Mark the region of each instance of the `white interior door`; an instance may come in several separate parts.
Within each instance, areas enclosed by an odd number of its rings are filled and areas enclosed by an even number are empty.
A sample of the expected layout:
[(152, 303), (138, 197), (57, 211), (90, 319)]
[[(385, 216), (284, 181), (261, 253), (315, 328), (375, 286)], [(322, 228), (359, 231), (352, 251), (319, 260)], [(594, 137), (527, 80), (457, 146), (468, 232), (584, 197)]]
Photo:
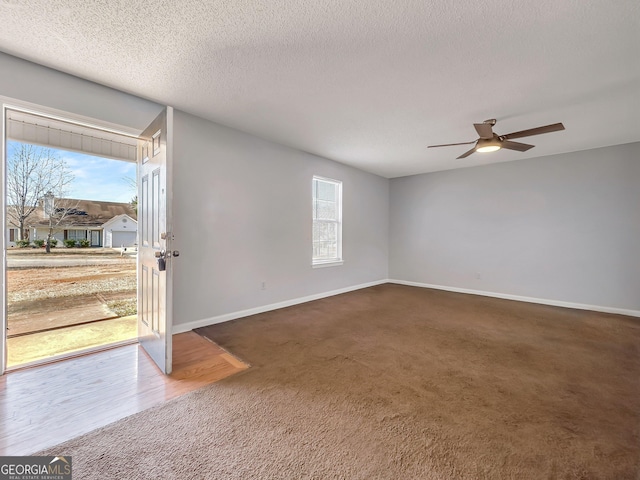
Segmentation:
[(172, 351), (171, 252), (171, 245), (173, 237), (171, 231), (171, 162), (173, 130), (173, 108), (167, 107), (142, 134), (139, 140), (138, 171), (139, 192), (138, 213), (139, 218), (138, 279), (138, 337), (141, 345), (166, 375), (172, 372)]

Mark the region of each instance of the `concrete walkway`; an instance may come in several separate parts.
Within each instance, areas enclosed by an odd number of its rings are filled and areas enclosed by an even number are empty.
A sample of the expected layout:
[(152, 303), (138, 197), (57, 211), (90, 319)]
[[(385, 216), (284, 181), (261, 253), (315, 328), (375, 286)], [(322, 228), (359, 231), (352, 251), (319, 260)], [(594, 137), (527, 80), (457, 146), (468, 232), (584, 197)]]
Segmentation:
[(9, 337), (61, 327), (67, 327), (99, 320), (117, 317), (117, 314), (110, 310), (104, 302), (97, 296), (83, 296), (79, 305), (73, 306), (55, 301), (59, 299), (47, 299), (35, 303), (41, 308), (32, 308), (24, 311), (9, 312), (7, 333)]
[(30, 363), (35, 361), (48, 359), (59, 355), (76, 353), (87, 349), (129, 340), (137, 339), (137, 316), (133, 315), (89, 324), (64, 328), (52, 331), (44, 332), (7, 339), (7, 364), (9, 368)]

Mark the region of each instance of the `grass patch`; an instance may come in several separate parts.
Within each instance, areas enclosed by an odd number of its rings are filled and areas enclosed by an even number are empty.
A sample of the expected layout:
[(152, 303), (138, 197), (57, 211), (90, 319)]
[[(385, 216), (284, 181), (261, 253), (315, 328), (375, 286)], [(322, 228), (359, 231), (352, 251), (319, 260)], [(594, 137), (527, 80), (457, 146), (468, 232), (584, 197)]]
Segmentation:
[(106, 304), (110, 310), (112, 310), (116, 314), (121, 317), (133, 315), (137, 315), (137, 299), (133, 298), (134, 299), (116, 300), (107, 302)]

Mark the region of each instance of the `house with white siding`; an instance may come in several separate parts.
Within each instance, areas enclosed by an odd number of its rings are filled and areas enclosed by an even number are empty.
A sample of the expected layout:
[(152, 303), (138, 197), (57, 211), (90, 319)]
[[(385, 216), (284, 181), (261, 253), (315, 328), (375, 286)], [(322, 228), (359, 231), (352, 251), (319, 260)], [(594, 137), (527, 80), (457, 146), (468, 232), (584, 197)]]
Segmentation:
[[(64, 240), (89, 240), (91, 247), (130, 247), (137, 244), (137, 217), (135, 209), (128, 203), (106, 202), (90, 200), (72, 199), (58, 199), (54, 202), (58, 205), (64, 205), (65, 215), (59, 223), (53, 220), (53, 237), (58, 240), (57, 247), (64, 247)], [(30, 241), (47, 238), (50, 226), (49, 219), (44, 210), (43, 205), (39, 205), (27, 220), (26, 225)], [(9, 221), (6, 230), (6, 239), (8, 247), (15, 247), (19, 236), (18, 228)]]

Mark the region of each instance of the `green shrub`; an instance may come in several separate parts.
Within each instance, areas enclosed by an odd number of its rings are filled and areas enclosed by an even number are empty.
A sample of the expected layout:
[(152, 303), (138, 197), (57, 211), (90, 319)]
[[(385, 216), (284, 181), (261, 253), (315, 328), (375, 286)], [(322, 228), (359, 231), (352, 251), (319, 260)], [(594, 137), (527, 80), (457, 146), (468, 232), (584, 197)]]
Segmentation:
[(52, 247), (56, 247), (58, 243), (58, 239), (54, 237), (50, 238), (50, 246)]
[(82, 248), (86, 248), (90, 246), (90, 241), (87, 239), (82, 239), (78, 241), (79, 246)]
[(30, 246), (30, 241), (28, 240), (18, 240), (14, 243), (20, 248), (26, 248)]
[(43, 239), (35, 239), (33, 242), (33, 243), (36, 247), (41, 248), (44, 246), (45, 242), (45, 240)]
[(64, 242), (65, 247), (68, 248), (72, 248), (76, 246), (76, 240), (72, 239), (65, 239)]

